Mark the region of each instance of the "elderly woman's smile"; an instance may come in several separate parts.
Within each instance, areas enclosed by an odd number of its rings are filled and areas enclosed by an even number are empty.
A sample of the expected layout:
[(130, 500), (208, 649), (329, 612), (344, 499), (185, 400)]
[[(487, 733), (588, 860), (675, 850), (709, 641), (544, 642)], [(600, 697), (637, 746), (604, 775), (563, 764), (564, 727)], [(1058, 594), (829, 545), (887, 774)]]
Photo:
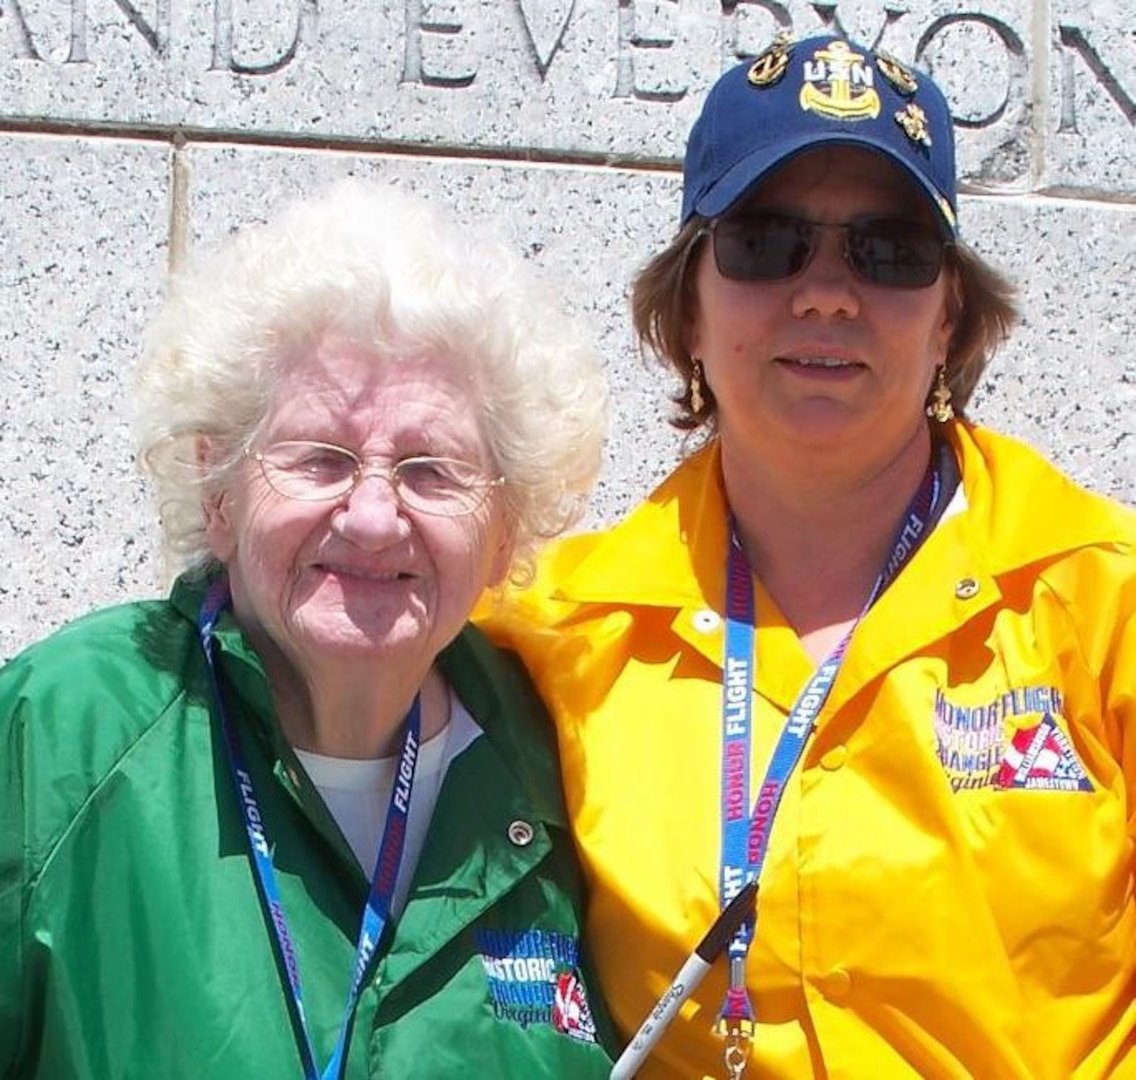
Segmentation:
[(466, 379), (449, 364), (433, 360), (377, 357), (374, 349), (331, 333), (320, 340), (313, 357), (284, 371), (256, 445), (268, 448), (306, 444), (332, 448), (288, 462), (288, 475), (321, 476), (330, 468), (323, 459), (342, 448), (368, 464), (341, 494), (290, 497), (280, 493), (254, 458), (246, 461), (240, 477), (211, 518), (208, 532), (215, 557), (227, 564), (235, 613), (266, 656), (294, 666), (305, 681), (317, 676), (321, 668), (383, 657), (398, 661), (399, 670), (420, 680), (438, 652), (458, 633), (476, 597), (505, 573), (509, 555), (499, 493), (491, 487), (473, 511), (451, 515), (416, 510), (389, 473), (407, 459), (435, 458), (464, 464), (487, 485), (495, 476)]

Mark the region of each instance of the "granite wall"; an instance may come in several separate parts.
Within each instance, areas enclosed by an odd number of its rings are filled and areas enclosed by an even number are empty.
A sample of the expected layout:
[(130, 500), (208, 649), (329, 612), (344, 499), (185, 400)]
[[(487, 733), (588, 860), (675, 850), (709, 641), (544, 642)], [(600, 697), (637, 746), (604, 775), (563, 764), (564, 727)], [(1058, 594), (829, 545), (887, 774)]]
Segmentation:
[(979, 0), (810, 3), (770, 0), (0, 0), (0, 476), (5, 495), (0, 522), (0, 658), (92, 605), (154, 593), (162, 587), (154, 513), (132, 466), (126, 385), (145, 323), (156, 307), (169, 266), (287, 198), (350, 173), (386, 178), (444, 200), (471, 222), (491, 217), (566, 291), (568, 305), (592, 323), (615, 390), (614, 427), (593, 521), (616, 518), (670, 467), (681, 447), (665, 423), (670, 380), (636, 353), (626, 318), (626, 289), (636, 267), (673, 233), (678, 203), (677, 157), (705, 89), (725, 66), (760, 50), (780, 28), (802, 35), (835, 26), (931, 71), (949, 94), (959, 139), (964, 236), (1021, 283), (1026, 318), (977, 395), (974, 415), (1036, 444), (1087, 485), (1136, 504), (1136, 306), (1131, 301), (1136, 218), (1136, 41), (1130, 0)]

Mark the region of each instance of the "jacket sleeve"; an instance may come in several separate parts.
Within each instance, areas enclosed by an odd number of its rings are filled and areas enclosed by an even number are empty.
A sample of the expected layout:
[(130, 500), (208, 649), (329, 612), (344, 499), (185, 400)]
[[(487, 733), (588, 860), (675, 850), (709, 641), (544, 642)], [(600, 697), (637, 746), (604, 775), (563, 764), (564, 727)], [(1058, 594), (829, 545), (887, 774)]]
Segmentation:
[(0, 1078), (14, 1078), (25, 1033), (23, 1029), (23, 937), (22, 914), (27, 875), (25, 854), (24, 739), (18, 676), (14, 662), (0, 671)]
[[(1128, 836), (1136, 847), (1136, 569), (1123, 592), (1125, 600), (1113, 650), (1104, 668), (1104, 682), (1103, 691), (1106, 715), (1121, 747), (1120, 763), (1124, 773), (1127, 798)], [(1136, 556), (1132, 561), (1136, 565)]]
[(1103, 730), (1123, 775), (1123, 787), (1126, 799), (1127, 833), (1131, 844), (1136, 845), (1136, 547), (1135, 543), (1107, 551), (1084, 552), (1077, 562), (1070, 586), (1064, 593), (1063, 603), (1076, 627), (1077, 649), (1087, 668), (1099, 682), (1099, 705)]

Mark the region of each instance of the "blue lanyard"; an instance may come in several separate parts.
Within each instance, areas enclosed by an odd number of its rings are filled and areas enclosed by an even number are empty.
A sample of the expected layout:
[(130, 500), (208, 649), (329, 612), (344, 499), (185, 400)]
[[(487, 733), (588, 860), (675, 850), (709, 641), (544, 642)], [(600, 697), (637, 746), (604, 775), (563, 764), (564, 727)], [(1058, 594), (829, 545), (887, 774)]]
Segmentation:
[(296, 949), (286, 921), (265, 824), (246, 761), (225, 706), (214, 651), (213, 632), (221, 613), (229, 603), (228, 583), (222, 578), (210, 585), (202, 604), (198, 625), (200, 641), (206, 657), (215, 702), (225, 738), (228, 763), (246, 827), (250, 852), (266, 916), (286, 975), (294, 1009), (295, 1032), (306, 1080), (340, 1080), (345, 1060), (348, 1035), (360, 992), (370, 963), (388, 921), (398, 874), (402, 863), (411, 798), (420, 743), (420, 703), (417, 696), (406, 719), (398, 767), (372, 881), (361, 920), (352, 979), (334, 1051), (326, 1068), (320, 1074), (303, 1006), (303, 997)]
[[(755, 620), (752, 573), (733, 522), (727, 564), (727, 591), (722, 706), (720, 906), (724, 908), (750, 881), (760, 879), (772, 826), (788, 781), (801, 758), (815, 722), (832, 689), (854, 631), (864, 614), (906, 565), (949, 500), (959, 479), (951, 449), (943, 442), (931, 463), (898, 531), (887, 562), (859, 616), (828, 657), (817, 668), (789, 711), (763, 780), (751, 802), (750, 771)], [(754, 1014), (745, 978), (745, 960), (755, 932), (756, 914), (741, 926), (728, 945), (729, 986), (715, 1029), (732, 1039), (747, 1039), (753, 1034)]]

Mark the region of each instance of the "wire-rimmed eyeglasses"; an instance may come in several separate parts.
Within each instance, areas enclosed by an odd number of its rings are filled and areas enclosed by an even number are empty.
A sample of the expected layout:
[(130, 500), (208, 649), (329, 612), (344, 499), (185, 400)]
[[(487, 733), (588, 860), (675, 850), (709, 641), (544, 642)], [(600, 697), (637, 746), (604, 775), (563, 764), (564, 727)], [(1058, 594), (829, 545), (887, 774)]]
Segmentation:
[(390, 465), (368, 464), (351, 450), (334, 444), (312, 441), (291, 440), (274, 443), (262, 450), (247, 452), (258, 464), (266, 481), (275, 492), (289, 499), (317, 502), (345, 499), (369, 474), (387, 479), (399, 501), (406, 509), (436, 516), (455, 517), (472, 513), (481, 507), (494, 489), (505, 484), (504, 477), (487, 477), (479, 466), (461, 460), (429, 456), (407, 457)]

